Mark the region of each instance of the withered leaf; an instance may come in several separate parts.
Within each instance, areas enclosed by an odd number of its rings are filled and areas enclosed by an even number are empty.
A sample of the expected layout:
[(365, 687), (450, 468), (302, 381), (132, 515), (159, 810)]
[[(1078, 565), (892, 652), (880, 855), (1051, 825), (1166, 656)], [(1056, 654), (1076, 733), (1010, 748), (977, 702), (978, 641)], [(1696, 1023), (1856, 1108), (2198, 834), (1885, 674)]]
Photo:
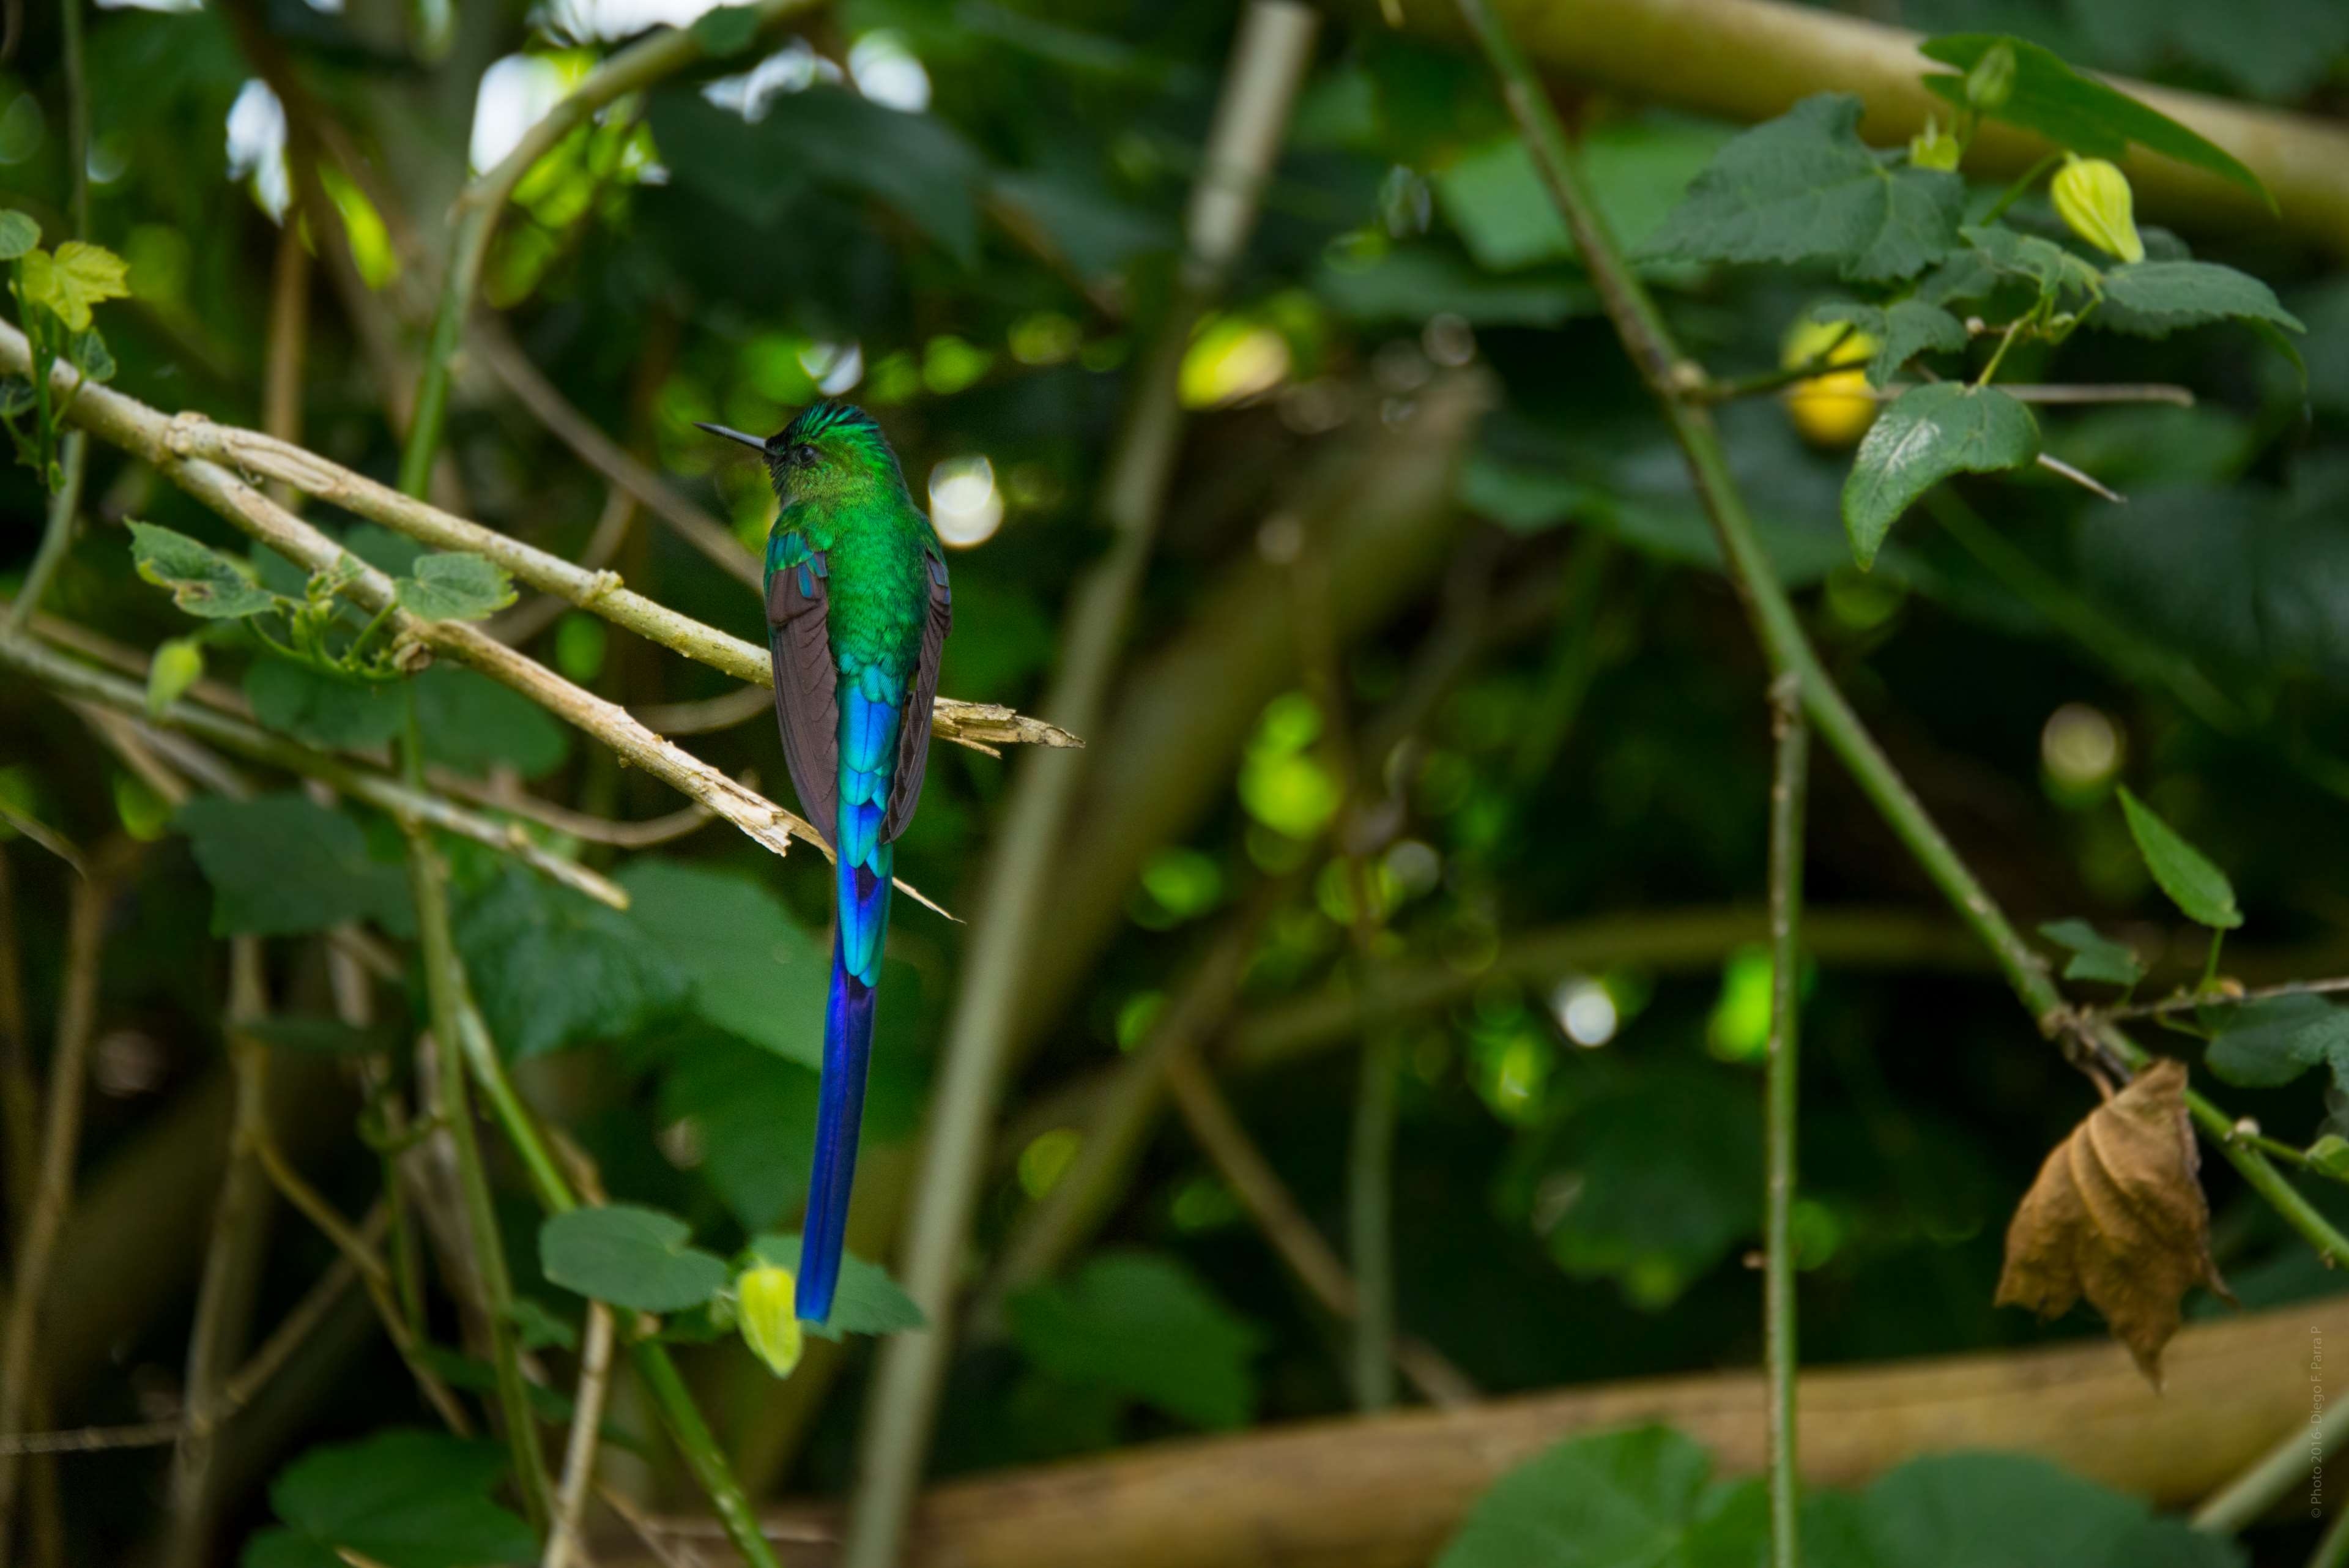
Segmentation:
[(2209, 1210), (2198, 1179), (2198, 1151), (2184, 1100), (2187, 1075), (2182, 1064), (2165, 1060), (2149, 1066), (2118, 1095), (2092, 1112), (2048, 1157), (2011, 1222), (1996, 1304), (2025, 1306), (2048, 1318), (2062, 1314), (2085, 1295), (2131, 1352), (2144, 1375), (2158, 1388), (2160, 1351), (2181, 1324), (2181, 1298), (2198, 1282), (2229, 1296), (2209, 1251)]

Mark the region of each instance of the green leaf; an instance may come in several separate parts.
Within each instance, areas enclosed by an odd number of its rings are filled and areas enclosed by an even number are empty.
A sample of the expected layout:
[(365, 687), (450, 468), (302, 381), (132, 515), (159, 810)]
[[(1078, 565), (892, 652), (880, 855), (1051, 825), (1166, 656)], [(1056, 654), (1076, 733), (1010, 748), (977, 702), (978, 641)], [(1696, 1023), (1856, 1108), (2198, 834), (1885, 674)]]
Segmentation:
[(241, 618), (272, 609), (278, 599), (259, 585), (249, 568), (194, 539), (171, 529), (133, 520), (127, 524), (132, 536), (132, 554), (139, 576), (151, 584), (170, 588), (179, 607), (200, 618), (214, 619)]
[(360, 828), (347, 817), (291, 791), (241, 800), (202, 795), (180, 807), (174, 824), (190, 836), (195, 859), (215, 888), (212, 934), (288, 935), (317, 931), (347, 922), (372, 920), (395, 936), (411, 936), (415, 929), (405, 877), (399, 867), (370, 859)]
[(173, 638), (160, 644), (150, 660), (146, 691), (146, 708), (150, 716), (159, 717), (203, 675), (204, 659), (201, 643), (192, 638)]
[(1877, 1480), (1861, 1500), (1867, 1532), (1875, 1547), (1875, 1563), (1899, 1568), (2242, 1568), (2241, 1550), (2225, 1537), (2196, 1532), (2182, 1521), (2153, 1518), (2146, 1503), (2072, 1475), (2042, 1459), (2002, 1453), (1957, 1453), (1912, 1460)]
[[(926, 1328), (928, 1322), (919, 1307), (883, 1268), (847, 1251), (843, 1256), (831, 1318), (826, 1324), (804, 1324), (807, 1331), (838, 1341), (849, 1333), (880, 1335)], [(800, 1232), (759, 1235), (749, 1248), (764, 1263), (798, 1272), (802, 1240)]]
[(396, 684), (358, 680), (294, 660), (265, 654), (254, 659), (244, 674), (243, 689), (259, 721), (267, 727), (303, 741), (335, 749), (365, 748), (385, 744), (403, 728), (405, 698)]
[(2231, 883), (2219, 868), (2141, 802), (2124, 785), (2117, 791), (2129, 830), (2157, 884), (2190, 919), (2216, 929), (2230, 929), (2243, 924)]
[(2028, 408), (1994, 387), (1976, 389), (1956, 382), (1939, 382), (1906, 391), (1881, 412), (1863, 441), (1842, 493), (1842, 514), (1857, 560), (1864, 569), (1872, 564), (1894, 521), (1935, 484), (1955, 473), (1997, 472), (2032, 463), (2039, 451), (2039, 429)]
[(1911, 299), (1898, 301), (1883, 307), (1844, 301), (1828, 302), (1812, 309), (1812, 319), (1827, 322), (1850, 321), (1857, 330), (1875, 338), (1879, 346), (1868, 363), (1866, 373), (1870, 384), (1880, 387), (1889, 383), (1909, 360), (1927, 351), (1955, 352), (1964, 350), (1970, 338), (1963, 322), (1945, 309)]
[(2349, 1139), (2333, 1133), (2326, 1133), (2312, 1143), (2304, 1152), (2312, 1167), (2336, 1179), (2349, 1178)]
[(759, 121), (746, 125), (740, 116), (709, 103), (695, 89), (676, 88), (652, 93), (648, 119), (664, 161), (679, 185), (698, 192), (763, 228), (780, 223), (814, 184), (872, 196), (895, 211), (966, 265), (976, 264), (978, 251), (978, 196), (987, 170), (978, 153), (941, 119), (892, 109), (837, 87), (820, 85), (770, 99)]
[(1041, 1282), (1012, 1298), (1007, 1306), (1015, 1335), (1028, 1357), (1047, 1372), (1071, 1383), (1107, 1388), (1199, 1427), (1224, 1430), (1246, 1425), (1256, 1407), (1256, 1383), (1250, 1365), (1263, 1340), (1259, 1333), (1224, 1305), (1183, 1264), (1163, 1255), (1115, 1251), (1095, 1257), (1069, 1279)]
[(475, 774), (500, 764), (511, 764), (525, 778), (538, 778), (562, 765), (571, 747), (566, 727), (529, 699), (480, 672), (450, 664), (436, 664), (412, 680), (427, 760)]
[(829, 977), (829, 955), (821, 939), (791, 918), (777, 895), (750, 877), (666, 859), (642, 857), (630, 864), (616, 879), (630, 897), (632, 920), (651, 944), (690, 980), (692, 1011), (721, 1029), (812, 1069), (823, 1065), (823, 1025)]
[(2314, 995), (2288, 995), (2224, 1010), (2218, 1033), (2205, 1057), (2211, 1071), (2227, 1082), (2245, 1086), (2268, 1087), (2289, 1083), (2311, 1067), (2330, 1064), (2336, 1082), (2349, 1084), (2349, 1010), (2337, 1007)]
[(2145, 971), (2130, 947), (2101, 935), (2084, 919), (2071, 919), (2041, 924), (2039, 934), (2072, 951), (2062, 978), (2129, 987), (2142, 979)]
[(1475, 326), (1554, 327), (1573, 317), (1596, 315), (1600, 308), (1598, 295), (1586, 278), (1561, 268), (1513, 276), (1495, 276), (1468, 261), (1430, 245), (1409, 245), (1392, 249), (1367, 265), (1340, 265), (1326, 258), (1314, 280), (1314, 291), (1344, 316), (1364, 322), (1423, 322), (1433, 313), (1449, 313)]
[(78, 241), (66, 241), (52, 253), (28, 250), (20, 260), (20, 287), (26, 303), (46, 306), (75, 333), (87, 332), (92, 326), (91, 306), (107, 300), (130, 296), (126, 262), (105, 248)]
[(1987, 261), (1995, 272), (2032, 280), (2044, 295), (2054, 295), (2066, 288), (2091, 295), (2098, 290), (2102, 275), (2095, 265), (2050, 240), (1995, 224), (1985, 227), (1969, 226), (1962, 233), (1969, 244)]
[(525, 1522), (492, 1503), (487, 1495), (506, 1473), (505, 1452), (496, 1444), (428, 1432), (394, 1429), (356, 1442), (313, 1449), (280, 1473), (269, 1490), (274, 1508), (287, 1527), (255, 1537), (242, 1558), (246, 1568), (316, 1563), (340, 1568), (346, 1550), (384, 1568), (473, 1568), (534, 1560), (538, 1544)]
[(536, 1350), (552, 1346), (568, 1350), (576, 1348), (579, 1343), (579, 1332), (575, 1325), (557, 1314), (541, 1301), (528, 1294), (516, 1294), (509, 1316), (523, 1349)]
[(398, 604), (411, 613), (426, 619), (481, 620), (512, 604), (517, 597), (508, 573), (485, 557), (469, 551), (424, 554), (414, 561), (413, 576), (399, 579), (397, 584)]
[(509, 865), (488, 886), (464, 901), (455, 920), (455, 933), (492, 1036), (511, 1057), (528, 1057), (580, 1042), (622, 1038), (684, 1002), (687, 978), (628, 916), (559, 885)]
[(741, 53), (757, 40), (761, 22), (759, 6), (750, 5), (720, 5), (706, 12), (693, 21), (688, 30), (709, 59), (724, 59)]
[(1992, 33), (1938, 36), (1920, 46), (1926, 57), (1957, 67), (1958, 75), (1932, 74), (1924, 78), (1926, 87), (1953, 105), (1964, 107), (1963, 75), (1988, 51), (2002, 43), (2013, 51), (2017, 67), (2011, 95), (1995, 117), (2036, 131), (2059, 146), (2089, 155), (2118, 160), (2132, 143), (2229, 180), (2274, 204), (2257, 177), (2236, 158), (2177, 121), (2109, 86), (2077, 73), (2052, 51), (2023, 39)]
[(1689, 1568), (1686, 1535), (1706, 1500), (1712, 1459), (1701, 1445), (1667, 1427), (1647, 1426), (1579, 1438), (1557, 1445), (1507, 1474), (1481, 1499), (1436, 1562), (1438, 1568)]
[(119, 368), (102, 335), (94, 327), (75, 337), (67, 346), (67, 357), (88, 381), (102, 385), (113, 379)]
[(25, 255), (37, 244), (40, 235), (39, 224), (26, 213), (12, 209), (0, 209), (0, 262), (14, 261)]
[[(745, 1231), (755, 1231), (774, 1222), (806, 1192), (816, 1128), (818, 1078), (812, 1067), (713, 1030), (689, 1028), (671, 1055), (661, 1085), (658, 1110), (664, 1125), (689, 1119), (702, 1152), (701, 1170)], [(808, 1028), (820, 1028), (820, 1012), (802, 1017)], [(642, 911), (641, 895), (632, 892), (632, 915)]]
[[(1478, 264), (1490, 273), (1577, 258), (1577, 249), (1519, 136), (1505, 132), (1460, 153), (1433, 175), (1434, 192), (1446, 217)], [(1667, 120), (1650, 122), (1635, 120), (1597, 127), (1578, 146), (1582, 171), (1595, 204), (1621, 245), (1637, 248), (1658, 229), (1725, 141), (1723, 133), (1710, 126)]]
[(1914, 275), (1956, 246), (1963, 201), (1963, 182), (1954, 173), (1886, 163), (1858, 140), (1859, 99), (1832, 93), (1805, 99), (1785, 115), (1732, 140), (1693, 183), (1687, 196), (1641, 250), (1649, 257), (1690, 261), (1753, 262), (1832, 262), (1847, 280), (1881, 281)]
[(613, 1305), (654, 1314), (681, 1311), (711, 1300), (726, 1284), (730, 1275), (722, 1259), (690, 1245), (690, 1229), (682, 1220), (657, 1210), (629, 1205), (582, 1208), (554, 1216), (543, 1222), (539, 1234), (540, 1262), (546, 1280), (559, 1286)]
[(2156, 339), (2182, 329), (2227, 319), (2240, 319), (2303, 332), (2303, 324), (2284, 307), (2266, 283), (2235, 269), (2216, 264), (2189, 260), (2147, 262), (2114, 268), (2104, 278), (2105, 307), (2085, 318), (2091, 326)]

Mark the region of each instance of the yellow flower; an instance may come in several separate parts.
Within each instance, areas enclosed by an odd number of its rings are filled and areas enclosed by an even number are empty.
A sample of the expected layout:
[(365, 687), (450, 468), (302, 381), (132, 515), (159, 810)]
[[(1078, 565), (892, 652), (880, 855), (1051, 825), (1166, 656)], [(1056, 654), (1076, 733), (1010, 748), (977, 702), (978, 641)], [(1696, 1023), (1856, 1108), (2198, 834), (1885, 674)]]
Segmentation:
[[(1854, 446), (1874, 421), (1878, 406), (1868, 389), (1864, 371), (1857, 368), (1808, 378), (1787, 388), (1783, 400), (1796, 431), (1808, 443), (1824, 448), (1839, 449)], [(1858, 366), (1875, 353), (1879, 345), (1870, 334), (1847, 329), (1844, 324), (1801, 319), (1789, 330), (1782, 347), (1781, 367), (1791, 369), (1826, 356), (1829, 364)]]
[(745, 1343), (778, 1377), (788, 1376), (802, 1355), (803, 1331), (796, 1315), (794, 1303), (795, 1278), (792, 1271), (772, 1265), (748, 1269), (735, 1282), (740, 1329)]
[(1963, 147), (1956, 137), (1942, 130), (1930, 115), (1926, 128), (1911, 140), (1909, 146), (1911, 162), (1915, 167), (1951, 172), (1958, 169)]
[(2051, 198), (2059, 214), (2077, 235), (2100, 250), (2129, 263), (2141, 262), (2147, 254), (2133, 220), (2133, 194), (2127, 178), (2114, 163), (2102, 159), (2084, 159), (2066, 152), (2064, 166), (2056, 172), (2051, 183)]

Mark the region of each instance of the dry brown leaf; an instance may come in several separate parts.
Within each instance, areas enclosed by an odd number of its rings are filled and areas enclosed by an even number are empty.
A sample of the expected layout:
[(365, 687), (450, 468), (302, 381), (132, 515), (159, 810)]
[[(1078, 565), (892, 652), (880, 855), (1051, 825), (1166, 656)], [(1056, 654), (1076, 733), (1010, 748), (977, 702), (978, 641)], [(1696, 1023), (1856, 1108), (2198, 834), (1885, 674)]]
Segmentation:
[(2049, 1318), (2062, 1314), (2085, 1295), (2158, 1388), (2161, 1349), (2181, 1324), (2181, 1298), (2199, 1282), (2232, 1300), (2209, 1252), (2209, 1209), (2198, 1179), (2198, 1151), (2184, 1099), (2187, 1072), (2177, 1061), (2160, 1061), (2144, 1070), (2119, 1094), (2094, 1111), (2050, 1154), (2010, 1225), (1996, 1304), (2023, 1306)]

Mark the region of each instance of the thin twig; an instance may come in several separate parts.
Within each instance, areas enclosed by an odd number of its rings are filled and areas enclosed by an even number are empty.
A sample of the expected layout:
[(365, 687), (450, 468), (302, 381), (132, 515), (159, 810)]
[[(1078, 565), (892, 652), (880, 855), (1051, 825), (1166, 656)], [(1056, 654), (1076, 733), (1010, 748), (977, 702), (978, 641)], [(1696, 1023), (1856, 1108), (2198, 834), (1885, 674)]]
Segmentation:
[[(22, 1432), (32, 1398), (37, 1328), (50, 1265), (70, 1204), (88, 1077), (88, 1056), (95, 1027), (106, 923), (113, 902), (117, 871), (110, 866), (97, 875), (76, 880), (71, 890), (55, 1049), (50, 1061), (47, 1100), (41, 1137), (38, 1182), (32, 1195), (12, 1275), (16, 1289), (8, 1303), (4, 1334), (0, 1334), (0, 1438)], [(0, 1454), (0, 1560), (10, 1542), (22, 1460), (14, 1454)]]
[[(471, 1107), (460, 1037), (467, 987), (450, 925), (445, 871), (438, 851), (419, 827), (407, 830), (409, 878), (416, 917), (433, 1038), (442, 1046), (442, 1061), (435, 1081), (438, 1112), (455, 1148), (466, 1224), (482, 1297), (481, 1304), (508, 1442), (525, 1512), (535, 1530), (546, 1531), (554, 1514), (538, 1423), (529, 1400), (515, 1336), (512, 1284)], [(421, 773), (420, 746), (410, 703), (405, 750), (411, 781)]]
[[(605, 504), (595, 527), (579, 554), (578, 565), (590, 572), (602, 572), (618, 552), (637, 513), (636, 499), (615, 485), (607, 490)], [(486, 629), (499, 640), (515, 646), (528, 642), (576, 607), (559, 595), (542, 594), (491, 619)]]
[[(2304, 1484), (2349, 1436), (2349, 1398), (2328, 1402), (2321, 1419), (2313, 1424), (2296, 1422), (2274, 1445), (2233, 1479), (2213, 1492), (2192, 1515), (2191, 1521), (2196, 1530), (2231, 1536), (2263, 1517), (2292, 1487)], [(2307, 1367), (2312, 1378), (2322, 1377), (2322, 1365)]]
[[(428, 782), (437, 790), (468, 798), (486, 806), (524, 817), (573, 837), (625, 848), (650, 847), (686, 836), (713, 820), (714, 813), (698, 802), (661, 816), (636, 821), (620, 821), (574, 810), (500, 784), (436, 769), (428, 772)], [(746, 773), (741, 781), (755, 789), (755, 774)]]
[[(1486, 0), (1457, 0), (1459, 9), (1493, 67), (1533, 163), (1570, 231), (1625, 349), (1663, 409), (1774, 675), (1795, 670), (1811, 725), (1843, 762), (1889, 826), (1994, 957), (2018, 998), (2050, 1038), (2064, 1038), (2134, 1068), (2149, 1060), (2143, 1049), (2108, 1023), (2085, 1023), (2067, 1005), (2043, 961), (2023, 939), (1874, 740), (1818, 659), (1759, 540), (1709, 412), (1682, 395), (1703, 373), (1685, 365), (1659, 312), (1591, 200), (1559, 120), (1532, 69)], [(2327, 1260), (2349, 1263), (2349, 1239), (2258, 1151), (2229, 1139), (2234, 1119), (2190, 1090), (2186, 1104), (2194, 1121), (2261, 1196)]]
[[(535, 870), (614, 908), (626, 909), (627, 895), (603, 875), (545, 850), (513, 826), (500, 824), (400, 783), (181, 699), (167, 708), (157, 722), (253, 760), (290, 770), (398, 817), (409, 818), (508, 853)], [(144, 692), (138, 685), (91, 669), (34, 642), (0, 634), (0, 665), (35, 677), (63, 695), (100, 704), (143, 721), (147, 714)]]
[(2121, 1021), (2163, 1016), (2210, 1007), (2240, 1007), (2285, 997), (2328, 994), (2349, 992), (2349, 977), (2331, 977), (2323, 979), (2286, 982), (2248, 990), (2210, 990), (2181, 994), (2156, 1001), (2090, 1010), (2095, 1017), (2106, 1021)]
[(2043, 451), (2035, 456), (2037, 465), (2112, 504), (2125, 504), (2127, 497), (2079, 469)]
[[(1341, 1261), (1314, 1227), (1239, 1122), (1193, 1048), (1171, 1051), (1164, 1066), (1168, 1089), (1188, 1128), (1292, 1273), (1326, 1310), (1342, 1321), (1358, 1322), (1362, 1297)], [(1433, 1404), (1454, 1408), (1475, 1402), (1479, 1396), (1473, 1383), (1433, 1348), (1405, 1337), (1391, 1335), (1381, 1345), (1391, 1361)]]
[[(635, 707), (629, 711), (642, 722), (657, 732), (672, 735), (703, 733), (729, 728), (771, 713), (773, 704), (771, 690), (752, 684), (713, 698)], [(999, 757), (1000, 753), (995, 748), (966, 738), (961, 743)]]
[(1772, 974), (1765, 1098), (1764, 1336), (1768, 1392), (1767, 1451), (1773, 1568), (1798, 1568), (1799, 1474), (1796, 1445), (1799, 1350), (1792, 1216), (1797, 1176), (1798, 1044), (1800, 940), (1808, 733), (1803, 712), (1799, 677), (1790, 670), (1775, 680), (1770, 695), (1776, 754), (1770, 795), (1770, 906)]
[[(269, 1179), (255, 1158), (254, 1145), (267, 1138), (267, 1049), (250, 1034), (249, 1025), (267, 1013), (261, 939), (247, 935), (231, 938), (229, 1000), (224, 1032), (235, 1085), (228, 1158), (215, 1208), (187, 1352), (183, 1400), (191, 1410), (210, 1411), (225, 1404), (225, 1385), (247, 1335), (272, 1214)], [(190, 1423), (174, 1453), (162, 1562), (168, 1564), (195, 1565), (208, 1555), (216, 1511), (212, 1423)]]
[[(1045, 919), (1057, 853), (1080, 778), (1079, 757), (1041, 750), (1021, 759), (989, 861), (959, 994), (942, 1046), (943, 1064), (912, 1200), (902, 1280), (930, 1322), (926, 1333), (892, 1337), (883, 1347), (867, 1401), (843, 1568), (895, 1568), (923, 1472), (942, 1385), (955, 1340), (955, 1298), (1030, 948)], [(1096, 724), (1119, 661), (1116, 657), (1162, 514), (1182, 428), (1177, 376), (1194, 323), (1220, 286), (1253, 223), (1258, 193), (1284, 136), (1291, 103), (1309, 60), (1319, 14), (1293, 0), (1253, 0), (1243, 17), (1186, 221), (1186, 252), (1174, 298), (1136, 376), (1125, 423), (1103, 474), (1101, 508), (1111, 535), (1105, 553), (1079, 579), (1066, 607), (1058, 668), (1042, 711), (1080, 733)]]
[(763, 592), (762, 563), (718, 518), (684, 498), (575, 409), (533, 364), (498, 318), (484, 315), (474, 322), (474, 347), (485, 365), (540, 422), (587, 465), (664, 521), (688, 545), (738, 580)]
[(590, 1302), (586, 1316), (581, 1364), (562, 1480), (558, 1490), (556, 1513), (542, 1568), (567, 1568), (581, 1544), (581, 1525), (586, 1497), (593, 1481), (615, 1337), (612, 1310), (600, 1302)]

